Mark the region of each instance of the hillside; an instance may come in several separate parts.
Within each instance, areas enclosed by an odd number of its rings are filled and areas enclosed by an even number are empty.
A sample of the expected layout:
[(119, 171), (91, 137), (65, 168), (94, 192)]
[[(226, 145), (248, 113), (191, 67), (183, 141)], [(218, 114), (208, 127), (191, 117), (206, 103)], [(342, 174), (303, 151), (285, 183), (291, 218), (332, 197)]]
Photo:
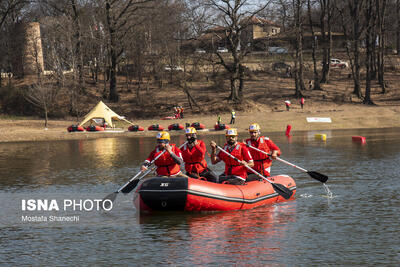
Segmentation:
[[(158, 81), (144, 79), (139, 90), (140, 101), (138, 101), (137, 94), (138, 82), (132, 79), (128, 84), (125, 76), (118, 76), (118, 90), (121, 100), (117, 103), (111, 103), (102, 97), (104, 88), (104, 83), (101, 75), (96, 85), (89, 77), (85, 77), (87, 89), (85, 94), (79, 97), (79, 107), (81, 116), (77, 118), (67, 116), (69, 108), (69, 96), (67, 91), (59, 97), (59, 108), (51, 114), (54, 118), (72, 120), (79, 120), (101, 99), (116, 112), (133, 121), (141, 119), (159, 119), (163, 117), (172, 115), (174, 106), (179, 105), (185, 107), (185, 114), (202, 115), (215, 115), (219, 113), (228, 113), (232, 109), (242, 112), (279, 112), (285, 110), (284, 101), (289, 100), (293, 103), (292, 108), (298, 108), (298, 99), (294, 99), (294, 82), (292, 78), (287, 78), (284, 70), (273, 71), (272, 66), (273, 62), (284, 61), (290, 65), (290, 58), (283, 56), (276, 56), (268, 59), (261, 56), (252, 56), (247, 59), (246, 65), (250, 71), (245, 83), (244, 100), (241, 105), (234, 104), (225, 100), (230, 94), (228, 80), (220, 77), (216, 77), (209, 73), (192, 71), (189, 67), (185, 67), (191, 74), (163, 72), (162, 87)], [(322, 108), (332, 103), (336, 105), (347, 104), (354, 104), (356, 109), (361, 100), (352, 96), (353, 84), (349, 69), (331, 69), (330, 78), (330, 83), (322, 85), (324, 91), (307, 90), (303, 92), (308, 107), (312, 106), (317, 109)], [(398, 106), (400, 102), (400, 76), (396, 69), (398, 58), (394, 56), (387, 60), (388, 64), (386, 75), (387, 87), (387, 93), (382, 95), (376, 81), (373, 82), (372, 99), (378, 106)], [(189, 92), (198, 105), (190, 109), (187, 96), (182, 88), (178, 86), (177, 80), (185, 78), (188, 82)], [(24, 87), (35, 81), (35, 77), (22, 80), (12, 80), (16, 87)], [(308, 81), (312, 79), (311, 62), (306, 62), (305, 81), (306, 87), (308, 87)], [(213, 66), (206, 65), (205, 69), (209, 69)]]

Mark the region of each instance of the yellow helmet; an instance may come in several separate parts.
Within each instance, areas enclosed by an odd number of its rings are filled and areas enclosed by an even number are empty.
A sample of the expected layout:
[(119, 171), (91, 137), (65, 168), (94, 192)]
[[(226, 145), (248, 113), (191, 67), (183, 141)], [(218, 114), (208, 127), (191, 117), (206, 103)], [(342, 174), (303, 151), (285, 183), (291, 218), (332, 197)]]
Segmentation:
[(249, 132), (256, 131), (260, 131), (260, 127), (258, 123), (252, 123), (249, 127)]
[(186, 129), (185, 133), (188, 134), (197, 134), (197, 130), (193, 127), (190, 127), (186, 128)]
[(226, 132), (226, 136), (235, 136), (239, 135), (237, 133), (237, 129), (235, 128), (230, 128), (232, 129), (227, 129)]
[(169, 141), (170, 139), (170, 134), (168, 132), (164, 131), (160, 132), (159, 132), (156, 137), (159, 140), (165, 140)]

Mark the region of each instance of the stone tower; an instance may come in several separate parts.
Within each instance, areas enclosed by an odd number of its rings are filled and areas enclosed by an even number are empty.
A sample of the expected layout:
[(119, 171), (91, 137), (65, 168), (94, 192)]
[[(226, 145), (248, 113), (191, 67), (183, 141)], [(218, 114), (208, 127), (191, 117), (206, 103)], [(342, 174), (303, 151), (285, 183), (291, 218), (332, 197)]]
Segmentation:
[(26, 75), (36, 74), (40, 73), (44, 71), (44, 67), (42, 47), (40, 25), (38, 22), (31, 22), (29, 23), (20, 23), (16, 25), (13, 38), (13, 58), (12, 63), (13, 69), (12, 71), (14, 76), (20, 77), (24, 77)]

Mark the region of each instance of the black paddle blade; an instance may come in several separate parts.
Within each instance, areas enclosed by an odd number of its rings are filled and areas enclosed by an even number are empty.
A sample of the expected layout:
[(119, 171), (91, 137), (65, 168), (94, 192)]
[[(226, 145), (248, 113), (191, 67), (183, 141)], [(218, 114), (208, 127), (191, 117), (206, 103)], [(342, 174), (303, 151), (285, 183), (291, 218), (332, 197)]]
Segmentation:
[[(118, 193), (119, 192), (114, 192), (108, 195), (104, 198), (103, 199), (101, 205), (104, 209), (110, 209), (112, 204), (110, 204), (115, 200)], [(109, 201), (106, 201), (107, 200)], [(110, 202), (111, 200), (111, 203)]]
[(328, 176), (325, 175), (314, 171), (307, 171), (307, 172), (309, 175), (311, 177), (323, 183), (324, 183), (328, 180)]
[(140, 180), (141, 179), (135, 179), (132, 181), (124, 187), (121, 191), (121, 192), (125, 194), (129, 193), (136, 187)]
[(291, 195), (292, 197), (293, 192), (289, 189), (283, 185), (281, 184), (275, 183), (271, 183), (275, 191), (280, 195), (286, 199), (290, 199)]

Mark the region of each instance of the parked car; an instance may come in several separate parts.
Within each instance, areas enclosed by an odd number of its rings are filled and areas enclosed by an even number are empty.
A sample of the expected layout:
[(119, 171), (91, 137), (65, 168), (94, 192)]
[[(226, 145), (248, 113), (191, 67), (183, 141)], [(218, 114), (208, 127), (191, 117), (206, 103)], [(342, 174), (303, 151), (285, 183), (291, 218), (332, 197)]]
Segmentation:
[(268, 50), (269, 53), (272, 54), (284, 54), (288, 53), (288, 50), (286, 48), (280, 47), (269, 47)]
[(276, 71), (280, 69), (290, 69), (291, 67), (291, 66), (283, 62), (277, 62), (273, 64), (273, 70)]
[(203, 49), (197, 48), (195, 51), (195, 53), (200, 54), (204, 54), (207, 52)]
[(228, 49), (224, 47), (218, 47), (217, 50), (218, 53), (227, 53), (228, 51)]
[(340, 59), (331, 58), (330, 61), (330, 67), (337, 68), (342, 68), (340, 69), (348, 68), (349, 66), (347, 62), (339, 60)]
[(165, 66), (164, 69), (166, 71), (183, 71), (183, 68), (179, 66), (171, 66), (167, 65), (169, 66)]

